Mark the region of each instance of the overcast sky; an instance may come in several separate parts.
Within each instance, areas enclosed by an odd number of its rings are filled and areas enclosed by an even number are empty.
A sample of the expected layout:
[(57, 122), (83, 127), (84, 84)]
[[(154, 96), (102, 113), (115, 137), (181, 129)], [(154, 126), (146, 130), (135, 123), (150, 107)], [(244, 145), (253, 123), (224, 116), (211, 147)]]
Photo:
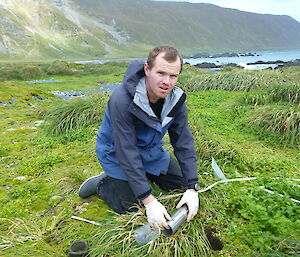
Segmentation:
[(154, 0), (157, 1), (175, 1), (180, 2), (203, 3), (209, 3), (217, 5), (221, 7), (232, 8), (238, 9), (244, 11), (259, 13), (266, 14), (271, 14), (288, 15), (300, 22), (300, 0)]

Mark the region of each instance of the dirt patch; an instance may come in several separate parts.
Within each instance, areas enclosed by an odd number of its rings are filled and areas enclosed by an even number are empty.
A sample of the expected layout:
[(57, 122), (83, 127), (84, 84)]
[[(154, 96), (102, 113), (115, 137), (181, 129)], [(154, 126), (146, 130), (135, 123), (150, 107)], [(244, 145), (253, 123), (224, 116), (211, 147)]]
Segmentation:
[(207, 227), (205, 227), (204, 230), (208, 240), (210, 244), (210, 248), (215, 251), (222, 250), (223, 248), (223, 243), (221, 239), (219, 237), (215, 235), (217, 231), (216, 230), (215, 228)]

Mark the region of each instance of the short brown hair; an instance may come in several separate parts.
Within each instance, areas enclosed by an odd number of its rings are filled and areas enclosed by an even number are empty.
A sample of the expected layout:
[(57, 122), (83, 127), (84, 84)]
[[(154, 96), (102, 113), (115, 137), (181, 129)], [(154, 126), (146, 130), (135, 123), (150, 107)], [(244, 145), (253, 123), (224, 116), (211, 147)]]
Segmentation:
[(154, 66), (154, 62), (157, 56), (161, 53), (165, 53), (164, 57), (162, 58), (169, 62), (175, 62), (179, 56), (181, 67), (180, 71), (181, 73), (183, 62), (182, 56), (179, 53), (174, 47), (166, 45), (162, 45), (164, 46), (160, 46), (156, 47), (150, 51), (148, 56), (147, 63), (150, 69)]

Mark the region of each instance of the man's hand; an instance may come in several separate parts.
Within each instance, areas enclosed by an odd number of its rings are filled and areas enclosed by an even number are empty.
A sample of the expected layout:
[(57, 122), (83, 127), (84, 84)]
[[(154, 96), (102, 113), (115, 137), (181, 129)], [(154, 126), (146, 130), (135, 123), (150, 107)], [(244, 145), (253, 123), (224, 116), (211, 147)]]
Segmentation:
[(166, 228), (170, 227), (167, 225), (167, 220), (171, 220), (171, 218), (166, 209), (160, 202), (155, 199), (150, 202), (151, 203), (145, 204), (146, 209), (146, 213), (148, 221), (151, 227), (162, 228)]
[(196, 214), (197, 214), (199, 206), (199, 203), (198, 192), (193, 189), (188, 189), (183, 195), (183, 196), (180, 201), (177, 205), (176, 208), (179, 208), (186, 204), (188, 208), (189, 213), (188, 211), (187, 222), (188, 222), (193, 219)]

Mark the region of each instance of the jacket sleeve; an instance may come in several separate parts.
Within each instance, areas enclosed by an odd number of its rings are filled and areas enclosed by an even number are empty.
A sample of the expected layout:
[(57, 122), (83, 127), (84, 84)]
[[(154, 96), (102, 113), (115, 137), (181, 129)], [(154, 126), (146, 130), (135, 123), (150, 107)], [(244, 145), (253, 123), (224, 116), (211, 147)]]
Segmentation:
[(188, 123), (187, 108), (184, 102), (174, 116), (174, 120), (168, 131), (171, 143), (174, 149), (174, 153), (179, 163), (184, 176), (188, 182), (188, 186), (195, 184), (198, 180), (197, 167), (196, 158), (196, 154), (194, 146), (194, 140), (192, 135)]
[(128, 179), (129, 184), (132, 190), (136, 197), (140, 200), (144, 199), (151, 194), (152, 189), (149, 184), (146, 175), (139, 152), (137, 145), (137, 140), (135, 130), (134, 121), (134, 117), (128, 110), (129, 105), (132, 101), (125, 91), (116, 94), (112, 94), (110, 99), (108, 103), (108, 107), (110, 118), (111, 123), (113, 131), (115, 148), (117, 158)]

